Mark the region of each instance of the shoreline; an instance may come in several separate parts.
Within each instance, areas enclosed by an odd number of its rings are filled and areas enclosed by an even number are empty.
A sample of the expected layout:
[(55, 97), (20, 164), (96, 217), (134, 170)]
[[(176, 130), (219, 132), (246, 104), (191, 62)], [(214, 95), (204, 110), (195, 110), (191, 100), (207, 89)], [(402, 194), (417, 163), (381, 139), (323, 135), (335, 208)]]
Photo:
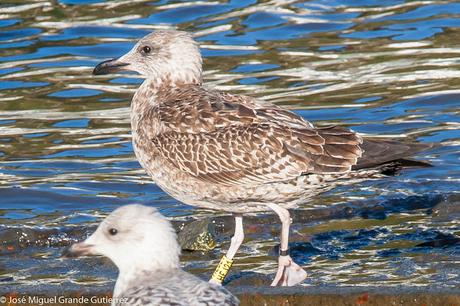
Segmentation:
[[(426, 305), (455, 306), (460, 304), (460, 288), (434, 287), (387, 286), (383, 287), (343, 286), (326, 286), (271, 287), (267, 286), (228, 286), (227, 288), (240, 298), (241, 306), (250, 305), (284, 305), (288, 306), (299, 305), (383, 305)], [(14, 285), (8, 288), (2, 287), (0, 291), (0, 305), (6, 305), (10, 306), (17, 305), (46, 305), (50, 306), (59, 305), (110, 305), (111, 299), (111, 288), (95, 289), (82, 288), (70, 290), (59, 290), (58, 285), (44, 295), (40, 285), (23, 292), (14, 291)], [(67, 284), (62, 287), (71, 287)]]

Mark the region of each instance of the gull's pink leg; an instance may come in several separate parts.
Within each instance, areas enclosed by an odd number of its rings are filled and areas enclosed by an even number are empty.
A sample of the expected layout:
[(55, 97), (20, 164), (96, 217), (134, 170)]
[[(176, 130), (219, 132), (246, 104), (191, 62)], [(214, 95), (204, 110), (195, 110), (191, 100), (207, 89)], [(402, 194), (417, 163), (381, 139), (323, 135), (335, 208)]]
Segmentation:
[(303, 281), (307, 277), (307, 273), (298, 265), (291, 258), (288, 253), (289, 228), (291, 223), (289, 211), (275, 204), (267, 204), (273, 211), (275, 211), (280, 218), (282, 224), (282, 228), (280, 238), (280, 255), (278, 261), (278, 269), (274, 279), (271, 286), (292, 286), (297, 284)]
[(221, 285), (231, 266), (233, 262), (233, 259), (237, 251), (242, 243), (244, 239), (244, 232), (242, 219), (242, 215), (238, 214), (234, 214), (235, 218), (235, 229), (233, 237), (231, 239), (231, 243), (226, 255), (224, 255), (212, 276), (212, 277), (208, 282)]

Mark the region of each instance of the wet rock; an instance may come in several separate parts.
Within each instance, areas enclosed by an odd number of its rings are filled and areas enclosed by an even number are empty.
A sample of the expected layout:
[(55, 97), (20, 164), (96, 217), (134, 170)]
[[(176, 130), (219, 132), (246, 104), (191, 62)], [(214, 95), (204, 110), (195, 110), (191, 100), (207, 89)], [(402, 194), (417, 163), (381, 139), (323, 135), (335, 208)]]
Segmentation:
[(420, 209), (430, 209), (439, 203), (443, 199), (442, 195), (438, 194), (430, 194), (428, 195), (415, 195), (402, 198), (396, 198), (387, 200), (381, 203), (387, 213), (395, 213), (408, 212)]
[(35, 241), (39, 238), (37, 238), (37, 234), (31, 229), (27, 228), (22, 229), (18, 228), (5, 228), (0, 231), (0, 242), (5, 245), (17, 245), (17, 246), (21, 245), (21, 246), (29, 242), (30, 241)]
[(371, 219), (384, 220), (386, 217), (385, 207), (381, 205), (375, 205), (373, 206), (368, 208), (364, 208), (359, 214), (361, 218), (366, 219)]
[(432, 240), (421, 243), (415, 246), (418, 247), (434, 247), (436, 248), (447, 247), (455, 245), (460, 245), (460, 237), (456, 236), (457, 235), (447, 234), (442, 233), (438, 232), (436, 237)]
[(47, 247), (57, 247), (66, 246), (77, 241), (83, 240), (87, 235), (88, 229), (82, 227), (60, 228), (43, 229), (23, 227), (21, 228), (6, 228), (0, 229), (0, 250), (24, 249), (30, 246)]
[[(368, 199), (364, 201), (355, 201), (347, 203), (333, 204), (325, 208), (303, 209), (293, 210), (291, 214), (294, 223), (301, 223), (306, 224), (317, 221), (325, 221), (343, 219), (347, 219), (358, 216), (364, 219), (373, 219), (382, 220), (392, 213), (403, 213), (421, 209), (431, 209), (443, 201), (443, 196), (438, 194), (420, 195), (389, 199), (384, 201)], [(457, 198), (457, 202), (460, 202), (460, 196), (456, 194)], [(458, 203), (456, 211), (460, 210)]]
[(293, 220), (293, 223), (301, 223), (305, 224), (317, 221), (324, 221), (336, 219), (344, 219), (353, 217), (359, 214), (359, 207), (350, 207), (349, 204), (334, 204), (326, 208), (304, 209), (299, 209), (292, 212), (291, 216)]
[(388, 257), (392, 257), (397, 256), (401, 254), (401, 250), (397, 249), (386, 249), (388, 250), (384, 250), (378, 251), (376, 252), (377, 256), (384, 258)]
[(225, 280), (224, 285), (239, 286), (265, 286), (269, 285), (272, 281), (273, 275), (270, 275), (259, 273), (247, 271), (237, 271), (233, 270), (230, 274)]
[[(311, 257), (316, 255), (321, 254), (321, 251), (316, 248), (309, 242), (297, 242), (289, 244), (289, 251), (290, 255), (293, 259), (293, 260), (299, 264), (305, 264), (309, 262)], [(278, 244), (270, 250), (269, 255), (276, 257), (278, 257), (280, 244)]]
[(460, 194), (453, 194), (448, 196), (427, 212), (432, 213), (433, 220), (438, 221), (448, 221), (460, 218)]
[(216, 239), (216, 229), (214, 223), (211, 222), (210, 219), (204, 219), (200, 220), (197, 220), (185, 225), (183, 229), (179, 232), (178, 236), (178, 240), (180, 245), (183, 250), (194, 251), (208, 251), (213, 249), (217, 246)]

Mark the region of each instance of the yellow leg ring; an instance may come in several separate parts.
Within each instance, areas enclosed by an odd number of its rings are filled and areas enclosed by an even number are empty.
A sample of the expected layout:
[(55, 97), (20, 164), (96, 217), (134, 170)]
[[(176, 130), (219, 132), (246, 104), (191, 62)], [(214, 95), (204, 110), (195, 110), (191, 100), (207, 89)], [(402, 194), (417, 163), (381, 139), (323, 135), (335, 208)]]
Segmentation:
[(212, 276), (212, 279), (220, 283), (222, 283), (223, 282), (231, 267), (233, 263), (233, 260), (229, 259), (224, 255), (221, 259)]

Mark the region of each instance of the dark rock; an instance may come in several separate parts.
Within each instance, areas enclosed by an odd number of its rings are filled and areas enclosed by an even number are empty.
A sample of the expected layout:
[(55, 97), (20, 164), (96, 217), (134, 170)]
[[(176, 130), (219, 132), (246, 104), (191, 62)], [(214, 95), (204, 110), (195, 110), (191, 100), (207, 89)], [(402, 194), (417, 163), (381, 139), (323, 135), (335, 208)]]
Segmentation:
[(40, 228), (17, 227), (13, 228), (6, 228), (0, 229), (0, 246), (6, 248), (10, 247), (19, 248), (25, 248), (30, 246), (43, 247), (54, 247), (67, 246), (77, 241), (85, 240), (89, 233), (93, 232), (95, 228), (93, 227), (88, 228), (84, 227), (59, 228), (39, 229)]
[(433, 247), (438, 248), (443, 247), (447, 247), (460, 244), (460, 237), (451, 234), (437, 233), (437, 236), (432, 240), (421, 243), (415, 246), (418, 247)]
[(428, 211), (433, 216), (433, 220), (438, 221), (448, 221), (458, 219), (460, 218), (460, 194), (453, 194), (448, 196)]
[(0, 278), (0, 282), (10, 282), (14, 281), (14, 278), (12, 277), (2, 277), (4, 278)]
[[(309, 262), (311, 257), (316, 255), (321, 254), (321, 251), (316, 248), (309, 242), (296, 242), (289, 244), (289, 251), (290, 255), (295, 262), (299, 264), (305, 264)], [(280, 245), (278, 243), (271, 251), (270, 249), (269, 255), (273, 256), (278, 257)]]
[(216, 239), (216, 229), (214, 223), (211, 222), (210, 219), (204, 219), (202, 220), (197, 220), (185, 225), (183, 229), (178, 233), (178, 240), (180, 245), (183, 250), (192, 251), (208, 251), (213, 249), (217, 246)]
[(224, 283), (225, 286), (229, 285), (234, 286), (265, 286), (269, 285), (272, 281), (273, 275), (270, 275), (253, 272), (247, 271), (232, 271), (230, 275), (226, 279)]

